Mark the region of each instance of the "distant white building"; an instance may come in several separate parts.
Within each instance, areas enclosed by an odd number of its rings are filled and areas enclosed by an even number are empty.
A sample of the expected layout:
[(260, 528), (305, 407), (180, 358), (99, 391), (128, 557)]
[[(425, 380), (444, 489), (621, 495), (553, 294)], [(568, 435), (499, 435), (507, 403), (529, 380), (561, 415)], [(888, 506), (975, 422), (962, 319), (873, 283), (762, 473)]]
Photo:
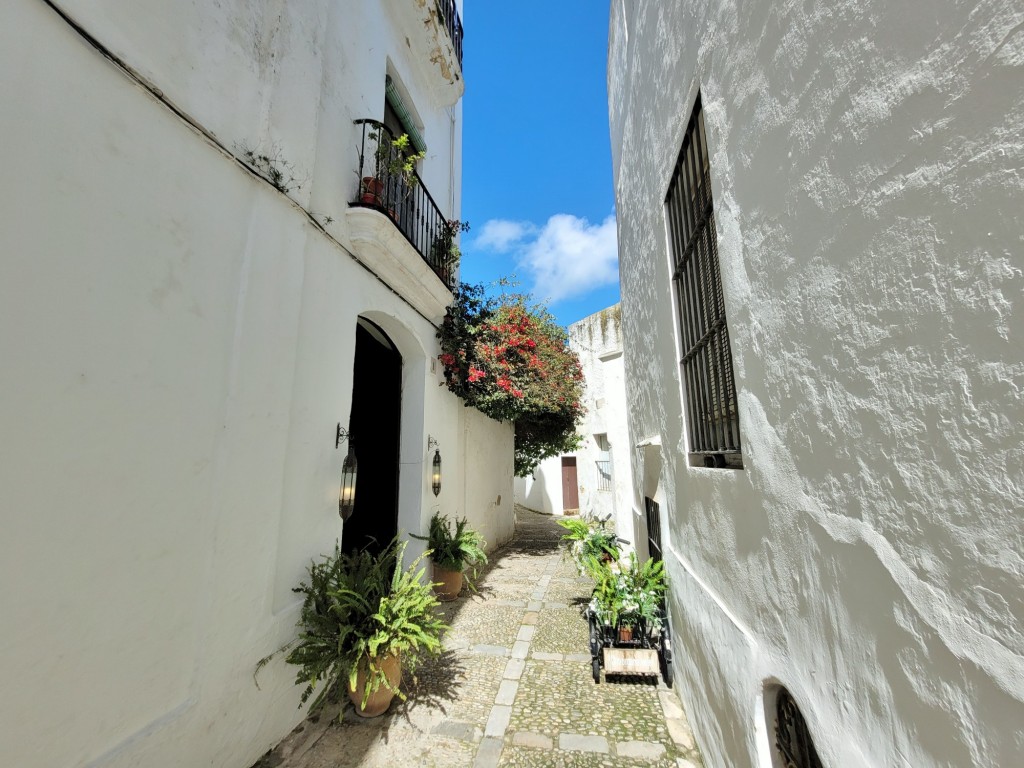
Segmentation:
[(577, 451), (543, 461), (530, 478), (516, 478), (515, 484), (518, 503), (549, 514), (580, 513), (602, 517), (614, 517), (618, 534), (645, 551), (647, 541), (639, 542), (636, 537), (643, 532), (636, 524), (640, 519), (631, 513), (632, 486), (631, 463), (626, 418), (623, 373), (620, 305), (616, 304), (569, 326), (569, 344), (580, 360), (585, 382), (583, 401), (586, 416), (578, 431), (583, 443)]
[[(843, 0), (831, 3), (677, 3), (612, 0), (608, 78), (622, 296), (622, 328), (635, 507), (660, 512), (664, 558), (669, 572), (678, 686), (708, 767), (1009, 766), (1024, 763), (1024, 527), (1024, 400), (1024, 181), (1024, 7), (1010, 0), (910, 7), (881, 0)], [(813, 744), (822, 762), (792, 754)]]
[[(451, 297), (453, 266), (445, 261), (445, 222), (461, 216), (461, 1), (100, 3), (83, 0), (9, 0), (0, 5), (0, 132), (5, 158), (0, 190), (0, 507), (4, 515), (0, 545), (0, 745), (10, 766), (219, 766), (246, 768), (304, 718), (292, 669), (279, 657), (252, 680), (257, 661), (295, 636), (299, 603), (292, 591), (312, 558), (334, 549), (367, 547), (367, 538), (424, 531), (433, 510), (467, 516), (494, 547), (512, 536), (513, 429), (467, 408), (443, 387), (435, 330)], [(378, 168), (372, 136), (380, 124), (426, 151), (413, 186)], [(355, 511), (343, 527), (338, 509), (341, 466), (351, 444), (360, 462)], [(444, 465), (439, 497), (431, 492), (430, 463), (438, 449)]]

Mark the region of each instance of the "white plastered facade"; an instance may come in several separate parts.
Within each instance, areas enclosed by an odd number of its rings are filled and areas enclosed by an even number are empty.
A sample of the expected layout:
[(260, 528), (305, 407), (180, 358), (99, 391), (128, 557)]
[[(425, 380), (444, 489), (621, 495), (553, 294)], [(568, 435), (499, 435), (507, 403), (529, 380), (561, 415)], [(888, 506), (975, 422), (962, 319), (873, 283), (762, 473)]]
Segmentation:
[[(639, 511), (632, 508), (632, 465), (627, 427), (622, 339), (620, 325), (620, 306), (616, 304), (568, 326), (569, 345), (579, 358), (584, 377), (584, 418), (578, 429), (581, 444), (578, 450), (566, 455), (576, 458), (579, 511), (584, 515), (612, 518), (617, 534), (644, 553), (646, 544)], [(550, 514), (562, 515), (565, 508), (563, 496), (561, 456), (545, 459), (530, 477), (515, 479), (517, 501), (530, 508)]]
[[(347, 208), (357, 191), (358, 118), (383, 118), (385, 73), (402, 83), (429, 145), (421, 176), (447, 217), (460, 215), (462, 78), (440, 31), (418, 18), (433, 8), (415, 0), (190, 4), (13, 0), (0, 5), (0, 130), (7, 166), (0, 187), (0, 501), (5, 531), (0, 540), (0, 680), (0, 739), (7, 764), (22, 766), (248, 766), (302, 720), (294, 671), (279, 656), (253, 678), (257, 661), (296, 636), (296, 586), (311, 559), (331, 550), (342, 530), (337, 501), (344, 447), (335, 449), (335, 424), (349, 421), (357, 318), (364, 316), (384, 329), (403, 357), (399, 524), (405, 532), (424, 532), (432, 511), (468, 516), (494, 548), (512, 535), (512, 429), (468, 409), (442, 386), (435, 333), (448, 293), (382, 213)], [(275, 157), (296, 179), (285, 195), (244, 165), (245, 147)], [(430, 492), (428, 436), (438, 440), (446, 467), (439, 498)]]
[[(826, 766), (1011, 766), (1024, 760), (1024, 573), (1020, 502), (1024, 495), (1022, 313), (1024, 294), (1024, 36), (1021, 4), (1002, 0), (897, 4), (874, 0), (803, 4), (611, 0), (608, 87), (618, 227), (629, 432), (634, 452), (634, 505), (651, 496), (661, 507), (675, 641), (676, 680), (708, 766), (779, 766), (772, 743), (771, 693), (783, 684), (795, 697)], [(704, 108), (721, 271), (738, 395), (744, 470), (690, 467), (664, 201), (698, 92)]]

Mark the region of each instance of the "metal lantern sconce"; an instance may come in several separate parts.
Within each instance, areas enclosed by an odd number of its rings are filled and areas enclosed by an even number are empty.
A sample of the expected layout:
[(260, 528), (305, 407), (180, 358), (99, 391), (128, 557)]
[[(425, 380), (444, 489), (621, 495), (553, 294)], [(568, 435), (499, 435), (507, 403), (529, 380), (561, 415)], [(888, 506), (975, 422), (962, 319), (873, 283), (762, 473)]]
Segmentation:
[(442, 468), (442, 460), (440, 455), (438, 442), (432, 437), (428, 437), (428, 450), (434, 447), (435, 453), (432, 462), (432, 466), (431, 483), (433, 492), (436, 498), (441, 490)]
[(341, 483), (339, 493), (339, 515), (344, 522), (351, 516), (354, 509), (358, 463), (354, 451), (352, 435), (338, 423), (336, 438), (336, 450), (344, 440), (348, 441), (349, 448), (342, 467)]

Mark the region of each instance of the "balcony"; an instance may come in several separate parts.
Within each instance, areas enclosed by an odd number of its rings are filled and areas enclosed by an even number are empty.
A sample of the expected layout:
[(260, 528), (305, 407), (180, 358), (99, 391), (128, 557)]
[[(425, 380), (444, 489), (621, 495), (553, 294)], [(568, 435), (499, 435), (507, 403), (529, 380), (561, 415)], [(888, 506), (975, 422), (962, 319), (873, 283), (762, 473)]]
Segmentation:
[(431, 95), (431, 99), (441, 106), (453, 106), (464, 93), (463, 66), (463, 28), (456, 0), (390, 0), (385, 4), (410, 55), (409, 62), (414, 70), (419, 73), (419, 82)]
[(398, 147), (393, 146), (394, 136), (383, 124), (375, 120), (363, 119), (354, 121), (359, 129), (360, 144), (358, 176), (360, 180), (347, 216), (352, 232), (353, 246), (364, 252), (395, 288), (407, 295), (421, 310), (432, 316), (448, 304), (457, 278), (458, 258), (457, 240), (458, 230), (444, 215), (415, 170), (400, 170), (405, 158)]
[(447, 30), (450, 39), (460, 68), (462, 68), (463, 44), (463, 28), (455, 0), (437, 0), (436, 5), (439, 23)]

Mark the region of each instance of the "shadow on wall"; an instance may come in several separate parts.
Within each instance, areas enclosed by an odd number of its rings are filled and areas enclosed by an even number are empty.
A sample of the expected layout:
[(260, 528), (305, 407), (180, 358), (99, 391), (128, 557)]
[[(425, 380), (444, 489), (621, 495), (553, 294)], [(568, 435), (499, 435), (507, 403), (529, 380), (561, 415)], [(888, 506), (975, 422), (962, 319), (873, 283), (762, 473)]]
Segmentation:
[(548, 474), (539, 469), (531, 476), (524, 478), (516, 477), (514, 481), (514, 495), (516, 503), (520, 504), (530, 509), (548, 514), (557, 515), (562, 514), (561, 503), (561, 487), (549, 479)]

